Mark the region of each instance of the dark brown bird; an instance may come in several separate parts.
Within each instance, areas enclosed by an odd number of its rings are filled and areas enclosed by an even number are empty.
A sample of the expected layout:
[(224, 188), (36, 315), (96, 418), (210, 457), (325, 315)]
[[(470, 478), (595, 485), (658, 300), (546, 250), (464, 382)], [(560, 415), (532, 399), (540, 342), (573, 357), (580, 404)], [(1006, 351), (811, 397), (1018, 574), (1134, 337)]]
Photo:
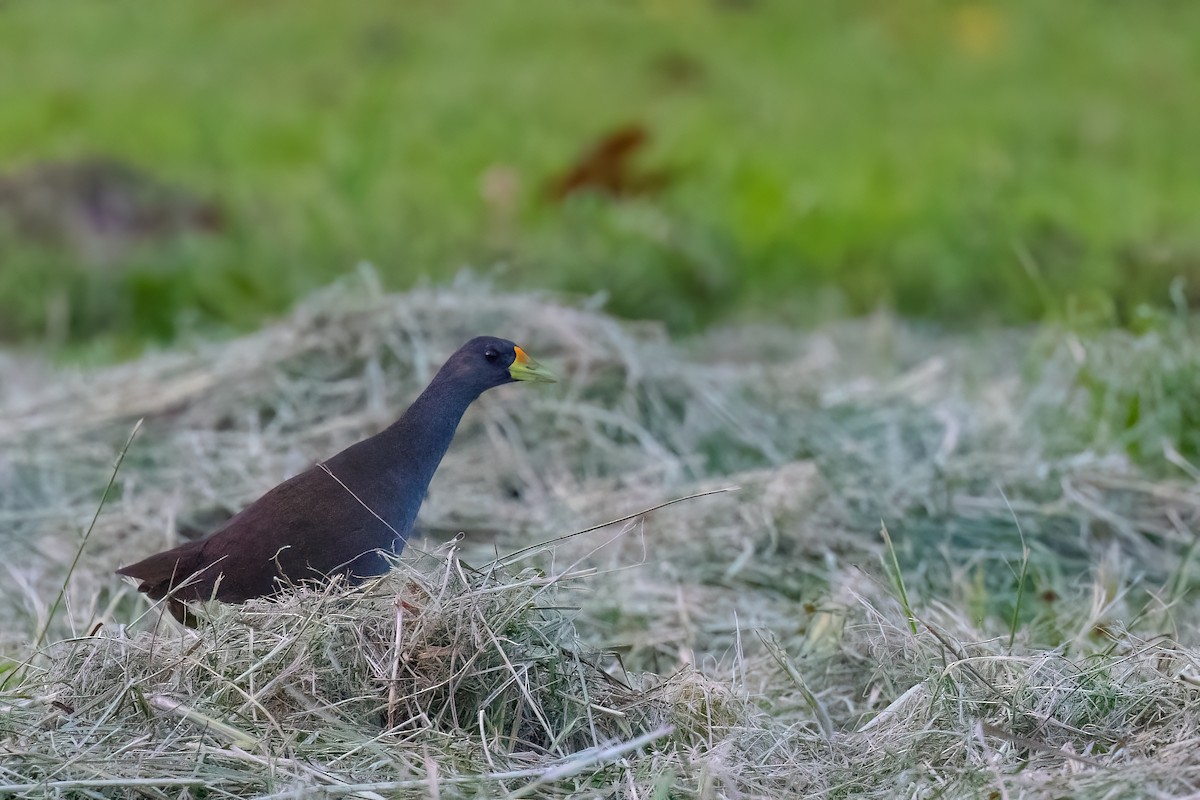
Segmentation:
[(386, 430), (351, 446), (322, 463), (276, 486), (204, 540), (186, 543), (118, 570), (119, 574), (141, 580), (139, 590), (154, 599), (167, 599), (171, 612), (181, 623), (195, 624), (185, 603), (213, 599), (231, 603), (274, 594), (284, 586), (345, 576), (352, 585), (385, 572), (392, 566), (388, 557), (401, 552), (433, 476), (467, 407), (485, 390), (514, 381), (553, 382), (555, 377), (509, 340), (477, 336), (454, 353), (408, 410)]

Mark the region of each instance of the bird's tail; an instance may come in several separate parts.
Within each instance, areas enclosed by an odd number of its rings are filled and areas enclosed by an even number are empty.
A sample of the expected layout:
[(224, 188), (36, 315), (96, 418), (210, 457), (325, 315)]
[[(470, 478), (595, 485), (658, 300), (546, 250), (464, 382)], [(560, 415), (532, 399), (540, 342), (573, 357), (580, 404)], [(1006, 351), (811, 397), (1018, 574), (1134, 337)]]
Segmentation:
[(184, 544), (172, 549), (150, 556), (140, 561), (117, 570), (117, 574), (128, 576), (141, 581), (139, 590), (155, 600), (161, 600), (178, 587), (184, 584), (200, 569), (203, 540)]

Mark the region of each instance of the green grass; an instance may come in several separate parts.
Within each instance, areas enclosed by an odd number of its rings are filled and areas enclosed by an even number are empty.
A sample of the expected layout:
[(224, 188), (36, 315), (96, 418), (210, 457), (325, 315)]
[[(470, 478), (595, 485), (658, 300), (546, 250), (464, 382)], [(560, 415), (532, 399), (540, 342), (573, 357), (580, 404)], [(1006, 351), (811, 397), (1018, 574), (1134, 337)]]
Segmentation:
[[(1085, 313), (1123, 322), (1141, 301), (1164, 302), (1172, 277), (1199, 278), (1200, 244), (1192, 222), (1200, 209), (1200, 109), (1192, 98), (1200, 59), (1186, 32), (1200, 27), (1200, 8), (1161, 0), (1112, 6), (1084, 3), (812, 3), (766, 0), (741, 4), (702, 0), (347, 3), (7, 3), (0, 16), (0, 165), (109, 153), (221, 202), (231, 223), (219, 237), (148, 246), (109, 270), (80, 265), (71, 255), (5, 240), (0, 281), (0, 315), (7, 336), (41, 336), (52, 298), (67, 299), (70, 338), (114, 333), (122, 341), (169, 338), (198, 324), (249, 327), (364, 259), (377, 264), (389, 288), (452, 275), (461, 265), (500, 266), (506, 283), (609, 292), (613, 308), (621, 314), (663, 318), (682, 330), (765, 310), (785, 320), (868, 310), (882, 304), (957, 325)], [(654, 137), (643, 163), (675, 169), (679, 179), (661, 196), (623, 203), (586, 198), (561, 208), (540, 201), (542, 185), (599, 134), (628, 120), (646, 123)], [(485, 172), (511, 169), (520, 186), (510, 211), (487, 205), (479, 189)]]
[(1041, 399), (1046, 426), (1068, 434), (1058, 438), (1066, 449), (1086, 440), (1101, 448), (1119, 450), (1133, 460), (1158, 470), (1200, 478), (1200, 366), (1194, 345), (1198, 325), (1194, 315), (1157, 313), (1140, 316), (1135, 329), (1103, 338), (1084, 337), (1069, 344), (1060, 343), (1044, 356), (1068, 379), (1064, 391)]

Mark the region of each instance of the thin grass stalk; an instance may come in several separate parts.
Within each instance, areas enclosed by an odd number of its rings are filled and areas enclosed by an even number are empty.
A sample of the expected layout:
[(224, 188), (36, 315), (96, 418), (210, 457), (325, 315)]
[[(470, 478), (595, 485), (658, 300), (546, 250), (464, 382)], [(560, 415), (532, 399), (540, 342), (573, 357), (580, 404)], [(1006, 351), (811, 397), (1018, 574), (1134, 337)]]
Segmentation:
[(913, 636), (918, 633), (917, 619), (912, 611), (895, 548), (885, 523), (881, 523), (881, 535), (884, 541), (887, 552), (890, 558), (890, 566), (885, 561), (885, 568), (896, 590)]

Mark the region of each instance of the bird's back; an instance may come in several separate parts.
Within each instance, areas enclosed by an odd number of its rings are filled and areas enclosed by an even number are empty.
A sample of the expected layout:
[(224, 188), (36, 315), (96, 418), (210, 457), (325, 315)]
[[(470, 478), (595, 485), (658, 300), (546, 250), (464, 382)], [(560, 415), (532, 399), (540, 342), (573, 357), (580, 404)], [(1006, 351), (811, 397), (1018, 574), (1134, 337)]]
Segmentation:
[(276, 486), (204, 540), (186, 543), (121, 569), (118, 573), (142, 580), (141, 590), (158, 600), (169, 594), (183, 601), (216, 599), (232, 603), (277, 592), (280, 578), (289, 583), (323, 580), (332, 575), (345, 575), (353, 582), (388, 571), (387, 553), (400, 552), (421, 501), (397, 504), (395, 495), (388, 497), (389, 476), (370, 473), (343, 477), (320, 464)]

